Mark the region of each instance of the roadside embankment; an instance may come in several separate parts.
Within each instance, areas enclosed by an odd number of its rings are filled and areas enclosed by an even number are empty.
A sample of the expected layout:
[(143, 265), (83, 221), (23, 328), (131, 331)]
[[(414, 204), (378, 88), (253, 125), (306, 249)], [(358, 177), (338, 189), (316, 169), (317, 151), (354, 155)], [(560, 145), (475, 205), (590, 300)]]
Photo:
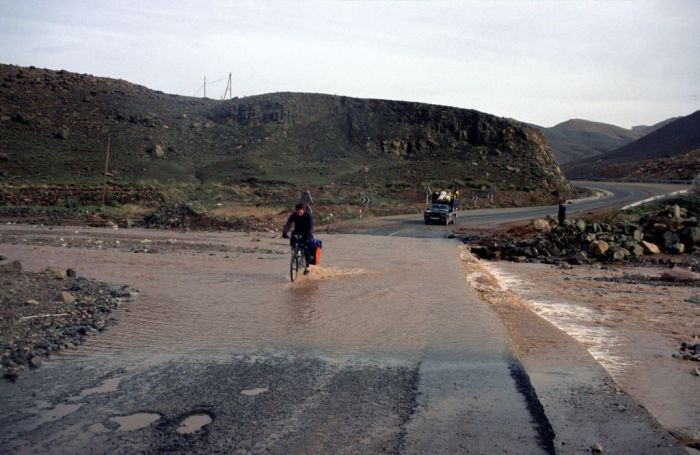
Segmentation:
[(596, 440), (608, 453), (660, 453), (651, 445), (634, 447), (634, 442), (622, 440), (630, 434), (623, 428), (627, 419), (640, 419), (655, 427), (654, 418), (683, 445), (691, 448), (700, 445), (700, 409), (696, 400), (688, 399), (698, 380), (697, 365), (679, 348), (693, 344), (700, 315), (700, 307), (695, 303), (699, 290), (697, 282), (670, 282), (660, 279), (667, 269), (629, 266), (601, 267), (585, 266), (568, 269), (545, 264), (479, 261), (465, 249), (463, 256), (470, 283), (502, 318), (560, 443), (567, 443), (567, 449), (580, 448), (600, 435), (615, 435), (609, 440)]

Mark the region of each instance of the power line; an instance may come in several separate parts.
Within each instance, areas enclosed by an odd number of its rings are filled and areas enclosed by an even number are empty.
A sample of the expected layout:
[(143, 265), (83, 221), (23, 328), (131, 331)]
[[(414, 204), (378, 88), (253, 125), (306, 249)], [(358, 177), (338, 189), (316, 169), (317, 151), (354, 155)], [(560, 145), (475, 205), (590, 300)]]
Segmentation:
[(199, 87), (192, 96), (196, 96), (203, 91), (203, 95), (206, 99), (206, 91), (207, 85), (217, 84), (225, 80), (227, 81), (227, 83), (224, 94), (221, 99), (225, 99), (227, 92), (229, 96), (229, 99), (232, 98), (232, 73), (229, 74), (219, 79), (212, 81), (208, 81), (205, 75), (203, 84), (199, 86)]

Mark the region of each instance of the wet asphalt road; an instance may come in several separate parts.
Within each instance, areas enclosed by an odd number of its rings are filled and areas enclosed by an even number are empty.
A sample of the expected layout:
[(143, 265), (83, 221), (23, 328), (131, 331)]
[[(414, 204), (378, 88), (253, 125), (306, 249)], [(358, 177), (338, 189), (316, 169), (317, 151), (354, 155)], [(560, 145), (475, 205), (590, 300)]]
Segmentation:
[[(570, 452), (554, 446), (553, 416), (547, 416), (517, 357), (513, 356), (506, 331), (496, 313), (479, 300), (466, 282), (456, 243), (440, 239), (390, 238), (374, 236), (327, 236), (324, 240), (324, 274), (290, 286), (286, 279), (286, 254), (224, 253), (223, 246), (242, 245), (251, 238), (241, 234), (179, 234), (171, 232), (86, 230), (79, 232), (1, 227), (0, 252), (10, 259), (20, 259), (30, 271), (53, 265), (76, 268), (80, 274), (137, 287), (143, 295), (118, 317), (120, 323), (73, 352), (59, 355), (39, 369), (22, 375), (16, 384), (0, 383), (0, 448), (9, 453), (133, 453), (138, 452), (211, 453), (586, 453), (594, 440), (567, 441)], [(116, 235), (150, 239), (205, 240), (212, 246), (211, 251), (192, 252), (164, 251), (149, 256), (110, 250), (23, 244), (21, 236), (105, 238)], [(638, 410), (618, 418), (631, 420), (654, 453), (681, 453)], [(177, 431), (190, 415), (207, 415), (212, 422), (189, 434)], [(263, 247), (280, 248), (279, 240), (263, 239)], [(132, 428), (116, 423), (125, 415)]]
[[(352, 229), (347, 232), (366, 234), (407, 237), (419, 237), (442, 238), (454, 227), (466, 227), (486, 230), (497, 225), (518, 221), (549, 216), (557, 217), (558, 206), (543, 206), (541, 207), (531, 207), (496, 209), (472, 209), (459, 211), (455, 225), (446, 226), (430, 225), (425, 225), (421, 215), (408, 215), (384, 217), (374, 225)], [(599, 192), (598, 196), (573, 201), (567, 205), (567, 216), (574, 216), (596, 209), (607, 207), (621, 207), (625, 205), (648, 197), (688, 188), (688, 185), (672, 185), (629, 183), (591, 182), (576, 182), (576, 185)]]

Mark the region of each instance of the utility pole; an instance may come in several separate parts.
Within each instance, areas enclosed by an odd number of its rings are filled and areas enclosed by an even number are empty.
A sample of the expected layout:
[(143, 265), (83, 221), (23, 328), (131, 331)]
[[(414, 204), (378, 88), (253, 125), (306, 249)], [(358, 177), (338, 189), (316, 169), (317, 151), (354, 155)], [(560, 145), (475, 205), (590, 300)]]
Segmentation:
[(203, 97), (206, 98), (206, 76), (204, 76), (204, 83), (203, 88), (204, 86), (204, 92)]
[(107, 145), (105, 159), (105, 166), (103, 176), (103, 186), (101, 200), (101, 206), (103, 209), (105, 202), (107, 184), (107, 180), (108, 164), (110, 150), (111, 132), (108, 136), (108, 140)]
[(233, 99), (232, 98), (232, 74), (230, 71), (229, 76), (228, 86), (229, 88), (229, 100)]

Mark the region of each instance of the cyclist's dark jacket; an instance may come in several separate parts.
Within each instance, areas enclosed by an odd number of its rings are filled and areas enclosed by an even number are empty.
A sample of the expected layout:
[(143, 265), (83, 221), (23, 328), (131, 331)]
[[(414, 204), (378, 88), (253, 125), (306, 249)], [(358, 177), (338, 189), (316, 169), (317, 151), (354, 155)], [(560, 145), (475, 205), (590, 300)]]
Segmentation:
[(313, 219), (310, 213), (306, 211), (300, 216), (295, 210), (289, 217), (283, 229), (283, 234), (287, 234), (292, 224), (294, 224), (294, 229), (291, 235), (301, 235), (306, 238), (313, 233)]

